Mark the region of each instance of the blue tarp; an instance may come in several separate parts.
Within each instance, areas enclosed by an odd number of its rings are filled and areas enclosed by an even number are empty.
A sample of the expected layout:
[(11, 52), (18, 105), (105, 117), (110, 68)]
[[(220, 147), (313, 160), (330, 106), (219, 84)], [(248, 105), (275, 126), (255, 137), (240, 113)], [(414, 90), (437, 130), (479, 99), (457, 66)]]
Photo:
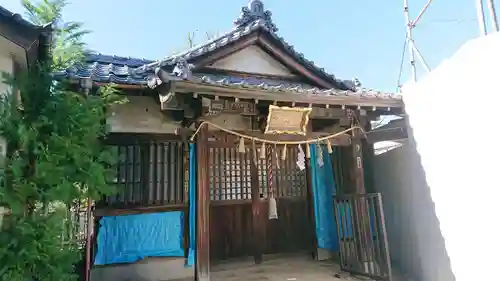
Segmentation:
[(353, 231), (352, 217), (353, 217), (349, 203), (339, 203), (341, 202), (337, 203), (337, 219), (340, 223), (340, 227), (341, 227), (339, 235), (341, 239), (352, 238), (354, 234)]
[(189, 147), (189, 252), (186, 266), (191, 266), (195, 264), (196, 234), (196, 158), (196, 150), (195, 144), (191, 143)]
[(335, 223), (333, 204), (332, 196), (336, 195), (336, 190), (333, 170), (330, 155), (324, 149), (320, 150), (323, 154), (323, 166), (318, 165), (317, 156), (316, 145), (312, 144), (310, 145), (311, 155), (311, 163), (312, 185), (314, 201), (314, 205), (316, 232), (318, 247), (335, 251), (339, 251), (339, 244), (337, 230)]
[(170, 212), (121, 216), (103, 217), (100, 221), (100, 226), (97, 241), (97, 254), (95, 260), (95, 265), (102, 265), (120, 263), (132, 263), (147, 257), (163, 257), (167, 256), (184, 257), (184, 251), (182, 243), (183, 235), (183, 212)]

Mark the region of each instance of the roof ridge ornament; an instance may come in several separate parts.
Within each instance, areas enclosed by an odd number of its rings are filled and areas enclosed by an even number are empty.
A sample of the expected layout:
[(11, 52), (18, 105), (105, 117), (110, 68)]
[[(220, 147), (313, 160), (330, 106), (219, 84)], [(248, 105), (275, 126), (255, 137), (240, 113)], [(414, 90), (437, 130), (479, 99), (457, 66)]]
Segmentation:
[(272, 32), (277, 32), (278, 29), (272, 20), (272, 14), (269, 10), (265, 10), (263, 2), (260, 0), (250, 0), (247, 6), (241, 8), (241, 12), (239, 17), (234, 21), (234, 25), (238, 27), (244, 26), (249, 24), (255, 21), (259, 20), (263, 21), (264, 26)]

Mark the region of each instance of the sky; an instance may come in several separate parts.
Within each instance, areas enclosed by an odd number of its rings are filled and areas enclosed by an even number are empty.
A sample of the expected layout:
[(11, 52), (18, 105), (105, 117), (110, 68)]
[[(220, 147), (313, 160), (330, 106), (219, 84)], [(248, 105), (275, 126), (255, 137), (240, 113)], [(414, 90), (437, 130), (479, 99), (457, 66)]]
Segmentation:
[[(274, 0), (263, 0), (265, 9), (270, 10), (280, 36), (311, 60), (339, 78), (346, 79), (359, 78), (364, 87), (387, 91), (396, 91), (406, 33), (404, 11), (404, 0), (312, 0), (308, 1)], [(242, 6), (246, 5), (249, 0), (185, 0), (179, 1), (157, 0), (72, 0), (64, 12), (64, 21), (82, 21), (86, 29), (93, 31), (84, 39), (90, 49), (104, 54), (151, 59), (159, 59), (182, 50), (187, 46), (188, 33), (195, 32), (194, 43), (203, 43), (208, 34), (224, 33), (232, 28), (232, 23), (238, 16)], [(434, 0), (413, 32), (413, 37), (418, 48), (432, 70), (440, 61), (452, 55), (463, 43), (480, 35), (476, 19), (475, 0)], [(410, 17), (414, 19), (428, 0), (409, 0)], [(19, 0), (2, 0), (1, 5), (10, 10), (25, 15)], [(407, 50), (402, 70), (401, 83), (409, 81), (412, 77)], [(425, 75), (425, 70), (417, 63), (419, 77)]]

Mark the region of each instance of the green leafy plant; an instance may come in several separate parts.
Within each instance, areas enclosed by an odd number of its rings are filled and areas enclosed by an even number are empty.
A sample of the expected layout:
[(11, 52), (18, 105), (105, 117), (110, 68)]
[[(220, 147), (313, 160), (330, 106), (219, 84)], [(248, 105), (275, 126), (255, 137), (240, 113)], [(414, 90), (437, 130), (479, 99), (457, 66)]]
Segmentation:
[(0, 174), (0, 205), (10, 209), (10, 214), (5, 218), (0, 234), (0, 281), (56, 281), (76, 280), (74, 265), (82, 259), (76, 243), (67, 232), (74, 223), (67, 211), (74, 202), (82, 202), (88, 198), (98, 199), (115, 192), (114, 187), (108, 184), (114, 176), (113, 166), (117, 158), (115, 153), (104, 145), (102, 140), (107, 134), (106, 119), (108, 115), (108, 108), (114, 104), (125, 102), (112, 85), (102, 87), (86, 95), (76, 90), (76, 86), (68, 81), (54, 81), (52, 73), (79, 62), (84, 57), (82, 36), (87, 33), (79, 23), (62, 23), (62, 12), (67, 3), (63, 0), (44, 0), (36, 4), (25, 0), (23, 4), (31, 21), (37, 24), (53, 23), (54, 36), (51, 48), (52, 61), (40, 62), (29, 67), (27, 71), (13, 77), (4, 74), (4, 79), (21, 94), (5, 93), (0, 101), (0, 133), (7, 141), (7, 156)]

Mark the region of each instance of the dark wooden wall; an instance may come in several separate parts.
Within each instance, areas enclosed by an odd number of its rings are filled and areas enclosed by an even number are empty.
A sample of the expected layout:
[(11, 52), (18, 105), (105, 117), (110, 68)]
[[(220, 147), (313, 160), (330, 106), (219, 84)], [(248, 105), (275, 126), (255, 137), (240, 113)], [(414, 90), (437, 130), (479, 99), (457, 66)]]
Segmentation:
[(120, 135), (111, 135), (108, 143), (117, 150), (119, 159), (116, 168), (116, 176), (111, 183), (115, 185), (118, 191), (116, 195), (106, 197), (99, 203), (99, 207), (109, 207), (126, 209), (136, 207), (176, 205), (187, 205), (188, 196), (187, 173), (186, 174), (188, 153), (186, 144), (172, 136), (136, 135)]

